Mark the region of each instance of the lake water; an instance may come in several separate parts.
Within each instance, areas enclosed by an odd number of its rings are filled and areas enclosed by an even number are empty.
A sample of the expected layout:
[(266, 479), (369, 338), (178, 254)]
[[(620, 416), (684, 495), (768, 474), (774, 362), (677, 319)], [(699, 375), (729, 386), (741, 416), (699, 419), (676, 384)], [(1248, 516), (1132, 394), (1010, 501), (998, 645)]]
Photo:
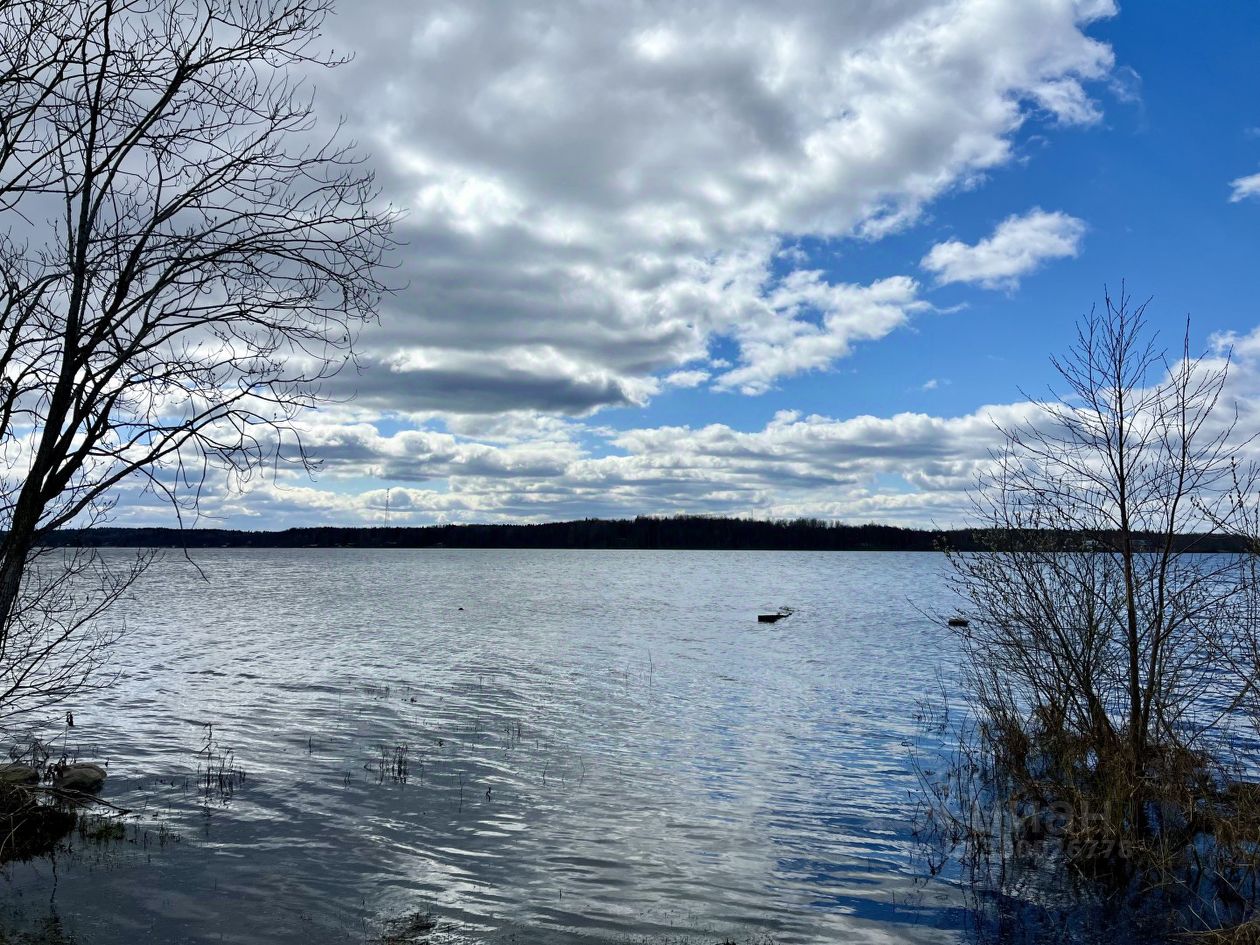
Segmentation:
[[(141, 942), (315, 943), (390, 940), (437, 943), (948, 942), (960, 940), (963, 917), (947, 884), (920, 882), (910, 827), (916, 781), (909, 754), (919, 700), (937, 691), (938, 671), (951, 668), (949, 631), (918, 610), (947, 607), (942, 557), (927, 554), (580, 551), (310, 551), (221, 550), (196, 553), (200, 573), (175, 553), (154, 564), (124, 609), (131, 630), (113, 665), (122, 674), (117, 687), (76, 710), (64, 745), (83, 760), (108, 761), (107, 799), (136, 811), (123, 842), (93, 843), (77, 836), (56, 860), (9, 866), (0, 882), (0, 927), (88, 945)], [(798, 610), (776, 626), (756, 623), (755, 614), (783, 604)]]

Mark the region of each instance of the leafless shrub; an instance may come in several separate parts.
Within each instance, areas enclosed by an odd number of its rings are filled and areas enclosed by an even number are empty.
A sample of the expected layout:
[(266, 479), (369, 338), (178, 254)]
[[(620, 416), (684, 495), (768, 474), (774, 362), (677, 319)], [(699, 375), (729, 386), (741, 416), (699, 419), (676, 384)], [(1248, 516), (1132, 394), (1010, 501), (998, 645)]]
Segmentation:
[(1255, 473), (1236, 461), (1237, 449), (1249, 441), (1222, 400), (1229, 360), (1191, 354), (1188, 337), (1172, 359), (1157, 348), (1139, 307), (1123, 294), (1083, 319), (1071, 352), (1054, 362), (1065, 389), (1033, 402), (1026, 423), (1004, 431), (1005, 446), (975, 493), (975, 512), (986, 528), (993, 551), (949, 554), (953, 587), (966, 603), (967, 626), (958, 628), (968, 713), (955, 725), (956, 753), (923, 771), (929, 806), (920, 827), (944, 849), (957, 852), (975, 877), (1002, 887), (1029, 861), (1058, 864), (1107, 888), (1173, 890), (1186, 924), (1216, 927), (1234, 922), (1256, 904), (1260, 794), (1241, 786), (1228, 747), (1253, 686), (1222, 657), (1229, 652), (1240, 669), (1248, 665), (1257, 600), (1254, 560), (1245, 554), (1200, 554), (1213, 539), (1236, 540), (1254, 496)]

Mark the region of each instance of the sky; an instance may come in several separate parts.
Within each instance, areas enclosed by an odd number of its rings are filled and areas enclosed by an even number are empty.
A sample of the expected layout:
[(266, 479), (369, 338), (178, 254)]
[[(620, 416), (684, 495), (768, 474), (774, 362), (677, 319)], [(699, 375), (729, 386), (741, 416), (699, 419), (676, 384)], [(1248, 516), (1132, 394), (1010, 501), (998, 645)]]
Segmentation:
[[(966, 521), (967, 494), (1003, 423), (1054, 380), (1049, 358), (1072, 342), (1075, 320), (1123, 283), (1172, 345), (1189, 321), (1195, 347), (1235, 356), (1229, 395), (1247, 410), (1260, 393), (1260, 5), (1245, 2), (1112, 4), (1106, 0), (893, 0), (881, 3), (615, 2), (344, 1), (325, 32), (330, 48), (355, 54), (350, 64), (311, 79), (325, 121), (342, 120), (377, 174), (383, 200), (402, 211), (393, 293), (359, 340), (360, 368), (341, 373), (328, 389), (336, 401), (302, 418), (306, 445), (322, 464), (313, 477), (291, 469), (206, 493), (198, 525), (272, 529), (294, 525), (558, 520), (588, 516), (694, 513), (949, 525)], [(153, 496), (120, 505), (119, 523), (168, 523), (172, 515)]]

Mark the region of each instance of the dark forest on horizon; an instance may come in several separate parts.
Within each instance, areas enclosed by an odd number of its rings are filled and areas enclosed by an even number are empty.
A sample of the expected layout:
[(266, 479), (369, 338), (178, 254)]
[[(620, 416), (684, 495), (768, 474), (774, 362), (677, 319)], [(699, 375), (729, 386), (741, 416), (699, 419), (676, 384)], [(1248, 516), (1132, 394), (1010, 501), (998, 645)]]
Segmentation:
[[(1074, 534), (996, 532), (979, 529), (929, 530), (877, 524), (848, 524), (815, 519), (765, 520), (698, 516), (608, 518), (525, 524), (448, 524), (421, 526), (303, 527), (266, 531), (205, 528), (105, 527), (60, 530), (46, 537), (45, 545), (66, 546), (182, 548), (458, 548), (702, 550), (861, 551), (979, 551), (1052, 546), (1104, 550), (1115, 549), (1114, 536), (1106, 533)], [(1248, 549), (1244, 539), (1219, 534), (1179, 536), (1175, 541), (1178, 550), (1200, 552), (1240, 552)], [(1157, 535), (1138, 537), (1143, 550), (1154, 550)]]

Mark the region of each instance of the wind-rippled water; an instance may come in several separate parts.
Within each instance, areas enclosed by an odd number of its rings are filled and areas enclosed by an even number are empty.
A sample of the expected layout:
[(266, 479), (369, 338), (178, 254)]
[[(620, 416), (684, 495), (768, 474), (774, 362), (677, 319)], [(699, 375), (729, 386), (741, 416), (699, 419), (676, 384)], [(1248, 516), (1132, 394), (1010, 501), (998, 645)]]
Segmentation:
[[(57, 860), (9, 867), (0, 888), (8, 928), (47, 927), (82, 945), (140, 942), (370, 942), (387, 933), (415, 942), (954, 942), (959, 919), (946, 886), (920, 883), (910, 831), (915, 783), (909, 750), (920, 698), (932, 695), (952, 649), (947, 629), (918, 610), (943, 606), (942, 558), (930, 554), (309, 549), (297, 551), (225, 550), (196, 553), (197, 570), (175, 553), (154, 564), (125, 608), (130, 633), (115, 657), (118, 687), (79, 706), (65, 745), (82, 759), (109, 762), (108, 800), (136, 810), (124, 842), (94, 844), (77, 837)], [(783, 604), (798, 611), (777, 625), (758, 624), (756, 614)]]

